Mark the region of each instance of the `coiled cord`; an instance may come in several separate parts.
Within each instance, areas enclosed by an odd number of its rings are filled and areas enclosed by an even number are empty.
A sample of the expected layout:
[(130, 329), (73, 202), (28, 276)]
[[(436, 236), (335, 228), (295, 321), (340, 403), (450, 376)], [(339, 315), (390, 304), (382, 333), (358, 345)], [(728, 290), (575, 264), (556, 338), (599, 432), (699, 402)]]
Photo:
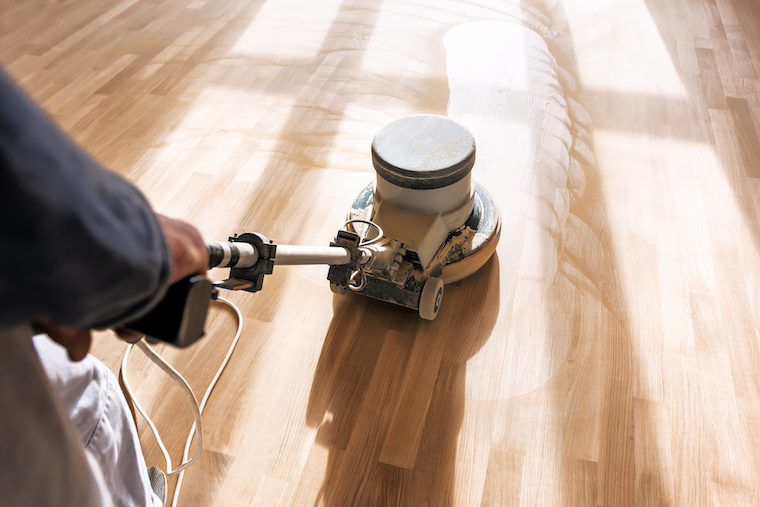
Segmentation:
[[(144, 340), (128, 346), (124, 355), (119, 373), (121, 378), (125, 394), (146, 421), (165, 459), (167, 476), (179, 475), (171, 506), (176, 507), (181, 489), (185, 469), (195, 462), (200, 456), (202, 451), (202, 413), (213, 389), (227, 365), (242, 333), (243, 321), (242, 314), (237, 306), (227, 299), (220, 297), (216, 300), (227, 306), (235, 312), (238, 324), (236, 332), (229, 348), (216, 373), (209, 385), (200, 403), (198, 401), (189, 385), (182, 375), (170, 365)], [(172, 469), (172, 460), (154, 423), (147, 413), (137, 400), (127, 378), (127, 362), (132, 349), (135, 345), (154, 363), (179, 385), (189, 402), (193, 411), (194, 421), (187, 438), (181, 463), (176, 469)], [(195, 435), (197, 440), (195, 453), (192, 458), (188, 459), (189, 450)]]

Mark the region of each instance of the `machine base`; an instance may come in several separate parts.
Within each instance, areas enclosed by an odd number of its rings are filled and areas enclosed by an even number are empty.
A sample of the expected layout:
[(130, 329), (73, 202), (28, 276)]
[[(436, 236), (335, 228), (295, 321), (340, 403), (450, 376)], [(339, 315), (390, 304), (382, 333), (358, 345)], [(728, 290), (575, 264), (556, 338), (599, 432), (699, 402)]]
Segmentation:
[[(373, 274), (371, 270), (365, 271), (366, 281), (361, 289), (354, 292), (419, 311), (421, 316), (428, 320), (434, 319), (440, 306), (443, 290), (443, 284), (459, 280), (468, 276), (476, 271), (488, 261), (495, 251), (500, 237), (501, 227), (501, 216), (492, 197), (481, 185), (476, 184), (473, 211), (465, 223), (450, 234), (440, 247), (433, 259), (424, 270), (416, 259), (414, 252), (408, 252), (405, 256), (394, 280)], [(362, 220), (371, 221), (374, 215), (373, 200), (373, 183), (361, 191), (354, 201), (348, 214), (348, 220)]]

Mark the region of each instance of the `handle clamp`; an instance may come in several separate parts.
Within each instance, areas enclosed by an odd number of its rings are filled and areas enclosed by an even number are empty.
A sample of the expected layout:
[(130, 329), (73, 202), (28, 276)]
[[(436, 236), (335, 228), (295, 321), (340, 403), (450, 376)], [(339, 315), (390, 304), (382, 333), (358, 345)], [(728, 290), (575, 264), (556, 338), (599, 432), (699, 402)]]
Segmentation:
[(230, 268), (230, 277), (226, 280), (216, 283), (217, 286), (228, 290), (242, 290), (250, 292), (256, 292), (261, 290), (263, 285), (264, 276), (273, 272), (277, 246), (262, 235), (258, 233), (244, 233), (240, 235), (235, 235), (229, 238), (229, 242), (246, 243), (251, 244), (258, 254), (258, 260), (253, 266), (242, 268)]

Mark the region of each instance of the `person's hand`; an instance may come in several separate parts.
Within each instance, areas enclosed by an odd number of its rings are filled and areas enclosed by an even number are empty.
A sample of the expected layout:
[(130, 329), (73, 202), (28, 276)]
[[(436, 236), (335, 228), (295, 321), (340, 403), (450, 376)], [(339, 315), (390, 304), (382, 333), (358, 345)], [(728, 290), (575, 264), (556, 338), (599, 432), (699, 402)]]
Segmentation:
[(90, 330), (80, 330), (60, 325), (47, 319), (37, 319), (34, 323), (34, 327), (38, 330), (42, 331), (55, 341), (67, 349), (69, 357), (72, 361), (79, 361), (85, 358), (89, 351), (92, 339)]
[(208, 267), (208, 255), (205, 243), (200, 233), (194, 226), (182, 221), (158, 215), (159, 221), (172, 259), (173, 269), (169, 282), (173, 283), (190, 275), (206, 273)]
[[(157, 215), (171, 257), (173, 269), (170, 278), (170, 284), (191, 275), (206, 273), (208, 264), (208, 255), (205, 243), (200, 233), (195, 227), (188, 223), (161, 215)], [(121, 327), (114, 330), (118, 337), (127, 342), (134, 343), (140, 339), (143, 335)], [(149, 339), (152, 343), (156, 341)]]
[[(173, 268), (170, 278), (170, 284), (191, 275), (206, 273), (208, 264), (208, 256), (207, 249), (200, 233), (195, 227), (188, 223), (158, 214), (158, 218), (171, 256)], [(133, 331), (122, 328), (117, 328), (113, 331), (123, 340), (132, 343), (139, 341), (142, 335)], [(153, 344), (158, 341), (147, 339)]]
[[(170, 254), (172, 265), (172, 271), (169, 282), (173, 283), (188, 276), (196, 274), (202, 274), (207, 271), (208, 259), (207, 249), (200, 233), (194, 226), (182, 221), (158, 215), (158, 219)], [(55, 341), (67, 349), (71, 361), (81, 361), (89, 351), (92, 339), (90, 330), (82, 330), (63, 326), (46, 319), (37, 319), (34, 324), (37, 328), (48, 335)], [(140, 339), (141, 335), (122, 328), (113, 329), (121, 339), (130, 342), (134, 342)]]

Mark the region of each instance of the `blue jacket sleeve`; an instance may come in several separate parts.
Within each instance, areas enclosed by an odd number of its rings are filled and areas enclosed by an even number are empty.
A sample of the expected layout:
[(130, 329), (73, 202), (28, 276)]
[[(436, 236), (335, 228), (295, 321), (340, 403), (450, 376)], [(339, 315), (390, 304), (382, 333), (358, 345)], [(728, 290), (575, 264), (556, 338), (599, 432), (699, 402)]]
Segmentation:
[(64, 325), (81, 328), (107, 327), (128, 321), (147, 311), (163, 296), (171, 271), (170, 257), (157, 219), (145, 197), (133, 186), (117, 175), (103, 169), (79, 148), (0, 71), (0, 328), (45, 317)]

